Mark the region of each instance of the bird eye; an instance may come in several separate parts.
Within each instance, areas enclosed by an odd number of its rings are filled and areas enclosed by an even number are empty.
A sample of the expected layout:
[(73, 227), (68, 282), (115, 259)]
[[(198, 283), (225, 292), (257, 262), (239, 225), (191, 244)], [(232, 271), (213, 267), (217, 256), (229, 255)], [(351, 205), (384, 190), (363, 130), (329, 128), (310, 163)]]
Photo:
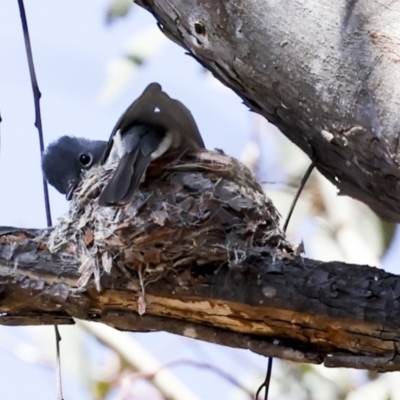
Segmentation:
[(89, 167), (92, 161), (92, 157), (88, 154), (82, 154), (79, 156), (79, 160), (81, 164), (84, 167)]

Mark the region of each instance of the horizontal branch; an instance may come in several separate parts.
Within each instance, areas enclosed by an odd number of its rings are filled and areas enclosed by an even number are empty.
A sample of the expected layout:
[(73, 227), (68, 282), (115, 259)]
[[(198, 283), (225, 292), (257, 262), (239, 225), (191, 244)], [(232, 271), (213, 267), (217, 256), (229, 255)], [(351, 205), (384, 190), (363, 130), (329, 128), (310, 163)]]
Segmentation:
[[(121, 330), (134, 331), (164, 331), (223, 345), (251, 350), (256, 353), (300, 362), (321, 363), (330, 367), (340, 366), (385, 371), (400, 370), (400, 359), (396, 351), (400, 341), (398, 329), (400, 322), (400, 278), (375, 268), (339, 263), (322, 263), (298, 257), (273, 261), (271, 257), (254, 249), (239, 269), (204, 265), (170, 275), (145, 287), (145, 299), (123, 272), (114, 270), (110, 275), (104, 274), (101, 278), (102, 289), (99, 293), (92, 283), (84, 290), (78, 289), (80, 276), (78, 269), (80, 263), (68, 253), (51, 254), (46, 245), (49, 233), (37, 231), (34, 237), (30, 231), (8, 229), (9, 233), (0, 235), (0, 324), (7, 325), (58, 324), (72, 323), (72, 318), (102, 322)], [(137, 311), (145, 300), (145, 313), (140, 316)]]
[(339, 188), (341, 193), (362, 201), (384, 218), (394, 222), (400, 222), (400, 192), (398, 188), (400, 180), (399, 132), (400, 94), (400, 45), (397, 22), (400, 18), (400, 10), (394, 2), (383, 0), (345, 1), (298, 0), (287, 2), (284, 7), (275, 2), (256, 0), (227, 2), (223, 0), (137, 0), (137, 2), (153, 14), (162, 30), (169, 38), (183, 47), (218, 79), (237, 93), (252, 110), (264, 116), (315, 161), (320, 172)]

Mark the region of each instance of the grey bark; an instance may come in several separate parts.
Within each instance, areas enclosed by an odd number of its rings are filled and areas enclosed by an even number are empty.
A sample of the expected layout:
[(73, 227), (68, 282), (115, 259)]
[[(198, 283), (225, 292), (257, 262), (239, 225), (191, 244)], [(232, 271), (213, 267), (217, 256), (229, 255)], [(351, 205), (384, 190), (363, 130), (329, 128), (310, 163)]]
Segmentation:
[(283, 1), (271, 0), (186, 0), (138, 0), (137, 3), (149, 10), (155, 17), (166, 35), (187, 50), (218, 79), (237, 93), (252, 110), (266, 117), (311, 158), (316, 160), (318, 169), (345, 194), (364, 202), (385, 219), (400, 223), (399, 163), (400, 59), (400, 6), (397, 1), (387, 0), (304, 0)]

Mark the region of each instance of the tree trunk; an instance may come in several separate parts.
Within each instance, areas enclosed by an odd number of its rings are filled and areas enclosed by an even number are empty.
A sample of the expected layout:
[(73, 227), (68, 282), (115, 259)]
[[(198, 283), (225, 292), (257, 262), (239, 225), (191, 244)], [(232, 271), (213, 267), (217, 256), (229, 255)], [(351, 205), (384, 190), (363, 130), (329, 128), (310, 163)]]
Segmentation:
[(264, 116), (313, 159), (317, 161), (317, 168), (344, 194), (364, 202), (385, 219), (400, 223), (399, 156), (400, 102), (400, 8), (397, 2), (369, 0), (295, 0), (291, 1), (261, 0), (213, 0), (138, 0), (137, 2), (152, 13), (167, 36), (186, 49), (218, 79), (237, 93), (252, 110)]

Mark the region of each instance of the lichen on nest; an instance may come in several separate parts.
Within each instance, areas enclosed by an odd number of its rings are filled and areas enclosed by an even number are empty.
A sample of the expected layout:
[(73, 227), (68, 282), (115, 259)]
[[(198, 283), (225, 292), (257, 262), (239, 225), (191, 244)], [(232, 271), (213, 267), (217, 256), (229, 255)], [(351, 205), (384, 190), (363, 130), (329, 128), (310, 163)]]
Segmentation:
[(157, 160), (147, 170), (146, 177), (132, 203), (119, 207), (100, 207), (97, 201), (99, 194), (117, 165), (94, 168), (86, 172), (82, 183), (75, 192), (68, 215), (61, 218), (49, 241), (51, 251), (62, 249), (74, 253), (81, 261), (81, 278), (77, 285), (84, 288), (93, 274), (99, 289), (101, 271), (110, 272), (115, 265), (127, 273), (134, 283), (143, 289), (146, 283), (159, 279), (170, 271), (178, 272), (195, 264), (199, 266), (224, 265), (239, 267), (248, 254), (255, 251), (267, 252), (276, 258), (293, 255), (293, 247), (287, 240), (279, 225), (279, 214), (250, 171), (236, 159), (215, 151), (202, 151), (194, 154), (187, 154), (178, 160)]

